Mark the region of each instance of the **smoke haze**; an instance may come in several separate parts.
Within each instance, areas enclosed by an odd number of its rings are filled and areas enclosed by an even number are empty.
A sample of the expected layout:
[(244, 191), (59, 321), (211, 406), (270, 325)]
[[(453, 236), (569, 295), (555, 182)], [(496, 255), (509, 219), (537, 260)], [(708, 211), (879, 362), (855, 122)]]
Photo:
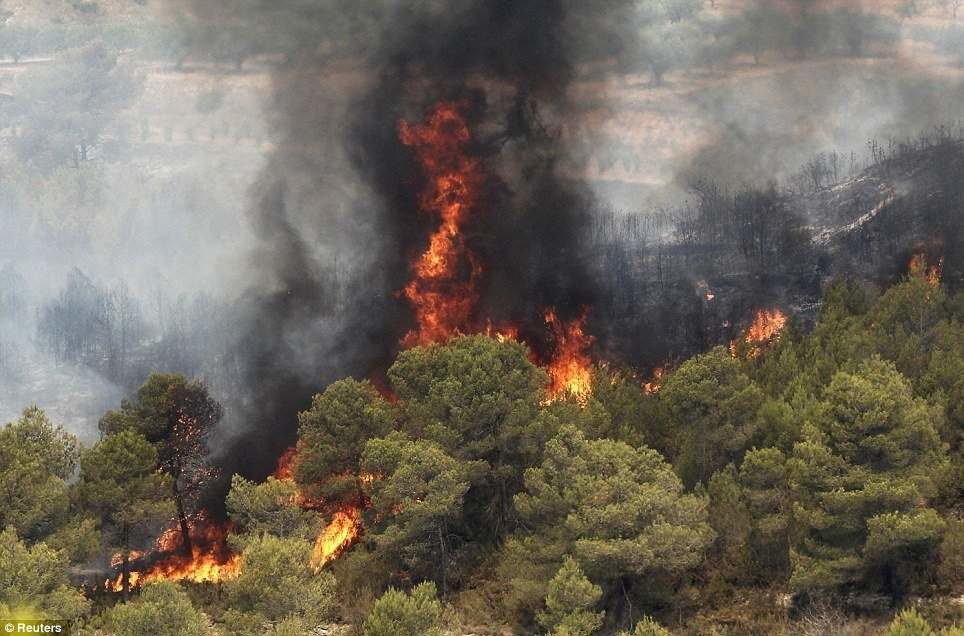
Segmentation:
[[(900, 15), (897, 3), (636, 1), (587, 3), (574, 0), (469, 2), (235, 2), (170, 0), (161, 6), (133, 9), (102, 2), (96, 16), (75, 16), (65, 1), (63, 18), (87, 25), (87, 40), (54, 42), (0, 66), (6, 122), (0, 195), (1, 244), (0, 355), (0, 422), (34, 401), (90, 441), (99, 415), (142, 382), (149, 370), (181, 371), (206, 378), (229, 413), (214, 441), (226, 474), (237, 471), (262, 476), (294, 437), (297, 414), (324, 385), (342, 376), (378, 377), (397, 351), (413, 317), (400, 291), (409, 279), (412, 259), (423, 249), (433, 221), (417, 209), (421, 175), (411, 149), (398, 142), (399, 121), (420, 122), (438, 101), (460, 101), (473, 134), (470, 150), (487, 174), (481, 201), (465, 229), (469, 246), (485, 265), (477, 319), (514, 323), (536, 352), (547, 345), (542, 310), (554, 306), (568, 319), (591, 307), (590, 326), (606, 353), (624, 352), (620, 362), (645, 366), (674, 351), (671, 344), (654, 344), (629, 316), (617, 320), (602, 307), (628, 286), (597, 263), (612, 255), (591, 239), (601, 219), (639, 213), (653, 223), (652, 235), (669, 241), (672, 231), (653, 219), (694, 197), (693, 183), (707, 178), (735, 189), (775, 181), (789, 185), (816, 153), (839, 152), (854, 171), (869, 161), (868, 140), (909, 137), (961, 119), (964, 73), (953, 51), (958, 21), (930, 4), (917, 15)], [(10, 7), (9, 27), (53, 33), (58, 27), (26, 5)], [(79, 101), (60, 106), (54, 125), (26, 105), (66, 91)], [(112, 27), (148, 24), (132, 36)], [(79, 336), (75, 318), (83, 313), (90, 327)], [(705, 334), (681, 336), (702, 345)]]

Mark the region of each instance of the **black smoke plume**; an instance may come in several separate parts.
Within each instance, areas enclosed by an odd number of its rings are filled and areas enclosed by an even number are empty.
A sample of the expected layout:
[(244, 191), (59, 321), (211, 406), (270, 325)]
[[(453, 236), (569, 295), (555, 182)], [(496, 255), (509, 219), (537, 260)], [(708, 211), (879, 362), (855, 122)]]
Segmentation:
[[(293, 50), (273, 76), (273, 100), (269, 107), (278, 144), (257, 186), (249, 218), (261, 241), (254, 263), (259, 276), (244, 302), (249, 325), (237, 348), (247, 397), (223, 445), (223, 472), (264, 476), (295, 435), (297, 412), (309, 406), (310, 396), (339, 376), (378, 377), (398, 350), (400, 337), (411, 327), (412, 314), (398, 293), (410, 277), (409, 262), (425, 248), (432, 224), (416, 205), (422, 177), (412, 151), (398, 141), (399, 121), (419, 122), (437, 101), (461, 100), (474, 137), (470, 152), (482, 161), (487, 176), (484, 194), (466, 229), (468, 248), (480, 256), (484, 269), (478, 318), (521, 325), (521, 335), (541, 354), (548, 333), (543, 322), (543, 309), (552, 306), (566, 320), (592, 304), (594, 287), (582, 265), (580, 239), (589, 220), (591, 194), (581, 184), (561, 178), (556, 168), (565, 151), (558, 130), (573, 111), (566, 92), (575, 75), (580, 30), (589, 29), (607, 13), (562, 0), (502, 0), (469, 2), (430, 2), (379, 10), (341, 5), (340, 20), (351, 24), (350, 45), (333, 32), (325, 13), (306, 15), (287, 2), (250, 18), (266, 24), (316, 24), (311, 47)], [(336, 42), (325, 51), (317, 42)], [(615, 11), (621, 2), (606, 3)]]

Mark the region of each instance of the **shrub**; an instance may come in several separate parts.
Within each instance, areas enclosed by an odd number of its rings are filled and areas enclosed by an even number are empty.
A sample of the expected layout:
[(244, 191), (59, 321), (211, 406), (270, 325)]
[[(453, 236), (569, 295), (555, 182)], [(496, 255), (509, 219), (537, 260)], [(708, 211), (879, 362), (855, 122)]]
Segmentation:
[(161, 581), (146, 585), (137, 599), (132, 602), (115, 606), (106, 613), (106, 621), (112, 633), (118, 636), (208, 636), (208, 622), (204, 614), (193, 606), (185, 592), (175, 583), (167, 581)]
[(602, 594), (602, 589), (587, 579), (576, 561), (568, 556), (559, 571), (549, 583), (546, 601), (546, 611), (540, 612), (537, 617), (538, 622), (553, 634), (564, 636), (590, 636), (602, 623), (604, 612), (594, 612), (590, 609), (597, 604)]
[(333, 576), (326, 572), (316, 573), (309, 564), (311, 546), (307, 541), (296, 539), (283, 539), (266, 534), (248, 542), (242, 554), (241, 575), (225, 583), (229, 605), (242, 612), (259, 614), (273, 623), (296, 614), (312, 627), (328, 619), (333, 614), (336, 582)]
[(363, 631), (364, 636), (439, 636), (441, 628), (441, 605), (437, 598), (435, 583), (426, 582), (418, 585), (408, 595), (403, 591), (391, 588), (376, 601), (371, 612), (364, 622)]

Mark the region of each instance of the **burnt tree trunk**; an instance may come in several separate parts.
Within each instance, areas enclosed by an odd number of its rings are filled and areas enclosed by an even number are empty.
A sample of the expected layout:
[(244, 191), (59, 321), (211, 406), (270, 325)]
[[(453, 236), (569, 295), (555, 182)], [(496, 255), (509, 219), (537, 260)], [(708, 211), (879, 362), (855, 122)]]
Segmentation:
[(178, 477), (174, 476), (172, 483), (173, 497), (175, 502), (182, 539), (182, 550), (185, 555), (190, 557), (193, 553), (193, 547), (190, 535), (190, 529), (188, 524), (183, 500), (183, 496), (178, 487)]
[(129, 545), (130, 529), (125, 525), (123, 529), (122, 568), (122, 599), (125, 603), (129, 600), (130, 584), (130, 552)]

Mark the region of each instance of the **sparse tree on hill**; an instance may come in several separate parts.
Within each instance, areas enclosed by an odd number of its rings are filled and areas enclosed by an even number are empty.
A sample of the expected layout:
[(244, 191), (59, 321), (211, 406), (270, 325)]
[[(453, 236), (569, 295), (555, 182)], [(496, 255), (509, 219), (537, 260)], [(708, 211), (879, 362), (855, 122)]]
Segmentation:
[(188, 518), (194, 499), (213, 474), (209, 459), (208, 438), (223, 414), (220, 404), (210, 396), (206, 385), (200, 381), (190, 381), (181, 374), (155, 374), (150, 375), (138, 391), (134, 400), (123, 400), (120, 409), (106, 413), (99, 422), (99, 429), (108, 434), (129, 430), (138, 432), (156, 447), (159, 466), (169, 478), (181, 533), (181, 546), (186, 554), (191, 554), (192, 548)]
[(790, 483), (794, 498), (793, 519), (796, 526), (791, 546), (791, 587), (800, 590), (832, 590), (849, 583), (860, 583), (899, 596), (916, 585), (931, 561), (946, 526), (933, 510), (926, 507), (926, 498), (935, 494), (931, 474), (942, 459), (942, 448), (933, 422), (941, 420), (941, 410), (912, 395), (909, 383), (888, 363), (875, 359), (863, 363), (857, 373), (839, 372), (827, 388), (820, 424), (808, 426), (803, 441), (795, 445), (790, 463)]
[(68, 164), (77, 166), (91, 158), (91, 150), (100, 144), (108, 126), (119, 112), (130, 104), (140, 91), (141, 82), (126, 65), (119, 61), (117, 54), (102, 43), (94, 43), (69, 52), (52, 64), (32, 67), (18, 76), (15, 98), (10, 106), (11, 112), (23, 129), (23, 135), (17, 138), (14, 147), (22, 161), (35, 164), (45, 170)]
[(391, 429), (393, 416), (390, 405), (378, 393), (370, 382), (346, 379), (331, 383), (324, 392), (313, 397), (310, 409), (299, 414), (299, 441), (294, 470), (295, 479), (309, 495), (322, 497), (329, 501), (348, 501), (357, 503), (362, 490), (359, 472), (360, 457), (368, 440), (385, 436)]
[(130, 587), (130, 553), (149, 528), (172, 517), (173, 509), (169, 496), (169, 477), (157, 471), (158, 463), (156, 450), (144, 436), (129, 429), (105, 437), (81, 456), (81, 472), (77, 487), (79, 499), (85, 509), (97, 517), (106, 533), (107, 546), (121, 551), (122, 590), (126, 601)]

